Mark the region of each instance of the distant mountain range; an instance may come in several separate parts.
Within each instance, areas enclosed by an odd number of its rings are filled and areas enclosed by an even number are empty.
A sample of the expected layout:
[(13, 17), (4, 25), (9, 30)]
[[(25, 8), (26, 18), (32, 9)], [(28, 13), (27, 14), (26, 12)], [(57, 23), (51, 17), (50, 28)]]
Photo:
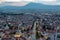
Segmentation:
[(31, 10), (38, 10), (36, 11), (41, 10), (46, 10), (44, 11), (49, 10), (51, 10), (60, 11), (60, 5), (46, 5), (38, 3), (30, 3), (24, 6), (0, 6), (0, 11), (7, 12), (21, 12)]

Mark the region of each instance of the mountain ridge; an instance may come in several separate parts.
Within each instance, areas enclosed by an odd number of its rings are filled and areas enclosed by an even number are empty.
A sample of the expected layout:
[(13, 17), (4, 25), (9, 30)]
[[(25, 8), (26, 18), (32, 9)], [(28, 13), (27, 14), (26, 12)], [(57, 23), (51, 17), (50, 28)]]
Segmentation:
[(24, 6), (3, 6), (1, 7), (0, 5), (0, 10), (7, 12), (9, 11), (10, 13), (10, 11), (15, 12), (16, 10), (16, 12), (24, 10), (26, 11), (27, 10), (31, 10), (29, 9), (34, 10), (54, 10), (59, 11), (60, 9), (60, 5), (46, 5), (38, 3), (32, 3), (32, 2)]

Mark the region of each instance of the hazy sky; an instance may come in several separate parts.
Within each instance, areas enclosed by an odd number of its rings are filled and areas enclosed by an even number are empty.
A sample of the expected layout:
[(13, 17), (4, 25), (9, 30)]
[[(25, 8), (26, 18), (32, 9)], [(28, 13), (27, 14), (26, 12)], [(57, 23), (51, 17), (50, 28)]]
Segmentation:
[(6, 1), (7, 2), (14, 2), (12, 3), (7, 4), (7, 3), (6, 4), (7, 5), (17, 5), (17, 6), (20, 5), (24, 5), (30, 2), (43, 3), (41, 4), (52, 5), (60, 5), (60, 0), (0, 0), (0, 4), (3, 4), (4, 2), (4, 5)]
[(41, 1), (39, 2), (43, 1), (47, 2), (48, 1), (48, 2), (52, 1), (56, 1), (58, 0), (4, 0), (2, 1), (12, 2), (16, 2), (23, 1), (27, 1), (32, 2), (32, 1), (36, 2), (37, 1)]

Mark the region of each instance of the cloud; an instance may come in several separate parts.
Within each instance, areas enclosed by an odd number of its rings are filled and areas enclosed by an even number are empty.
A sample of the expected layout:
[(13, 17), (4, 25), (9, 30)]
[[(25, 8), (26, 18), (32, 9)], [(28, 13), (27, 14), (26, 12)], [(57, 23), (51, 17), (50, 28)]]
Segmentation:
[(19, 2), (23, 1), (32, 2), (36, 0), (1, 0), (0, 2), (4, 2), (2, 1), (7, 2)]
[(0, 2), (0, 6), (8, 6), (6, 5), (15, 6), (24, 6), (28, 4), (30, 2), (28, 2), (21, 0), (1, 0)]
[(60, 2), (57, 0), (37, 0), (34, 2), (41, 3), (47, 5), (60, 5)]
[(60, 5), (60, 2), (54, 2), (56, 1), (52, 2), (42, 2), (42, 4), (49, 5)]
[(5, 0), (3, 1), (10, 2), (18, 2), (23, 0)]
[(60, 1), (59, 3), (57, 0), (0, 0), (0, 4), (2, 5), (6, 5), (17, 6), (23, 6), (29, 3), (29, 2), (33, 2), (40, 3), (47, 5), (60, 5)]
[(6, 5), (11, 6), (24, 6), (28, 4), (30, 2), (25, 2), (21, 1), (23, 2), (5, 2), (1, 4), (0, 5), (1, 6), (8, 6)]
[(42, 2), (42, 4), (49, 5), (60, 5), (60, 2), (53, 1), (55, 2)]
[(55, 0), (36, 0), (38, 1), (42, 2), (40, 1), (48, 2), (57, 1)]

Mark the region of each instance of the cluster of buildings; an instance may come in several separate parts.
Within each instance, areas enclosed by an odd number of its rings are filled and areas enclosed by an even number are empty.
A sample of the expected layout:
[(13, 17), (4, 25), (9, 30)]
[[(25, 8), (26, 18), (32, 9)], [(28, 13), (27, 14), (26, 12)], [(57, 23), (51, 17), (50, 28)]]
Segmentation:
[(1, 40), (29, 40), (32, 39), (28, 36), (32, 35), (32, 26), (34, 19), (35, 18), (31, 15), (28, 15), (22, 14), (20, 15), (0, 15), (0, 36)]
[[(46, 34), (55, 34), (55, 33), (59, 33), (60, 32), (60, 14), (44, 14), (43, 15), (42, 14), (38, 16), (35, 15), (30, 15), (30, 14), (19, 14), (19, 15), (0, 15), (0, 40), (39, 40), (43, 38), (44, 39), (47, 40), (48, 37), (47, 36), (49, 36), (49, 35), (46, 35), (42, 33), (46, 33)], [(41, 34), (41, 35), (40, 35)], [(43, 35), (43, 36), (42, 36)], [(44, 36), (45, 35), (45, 36)], [(46, 37), (45, 37), (46, 36)], [(44, 38), (43, 37), (44, 37)]]

